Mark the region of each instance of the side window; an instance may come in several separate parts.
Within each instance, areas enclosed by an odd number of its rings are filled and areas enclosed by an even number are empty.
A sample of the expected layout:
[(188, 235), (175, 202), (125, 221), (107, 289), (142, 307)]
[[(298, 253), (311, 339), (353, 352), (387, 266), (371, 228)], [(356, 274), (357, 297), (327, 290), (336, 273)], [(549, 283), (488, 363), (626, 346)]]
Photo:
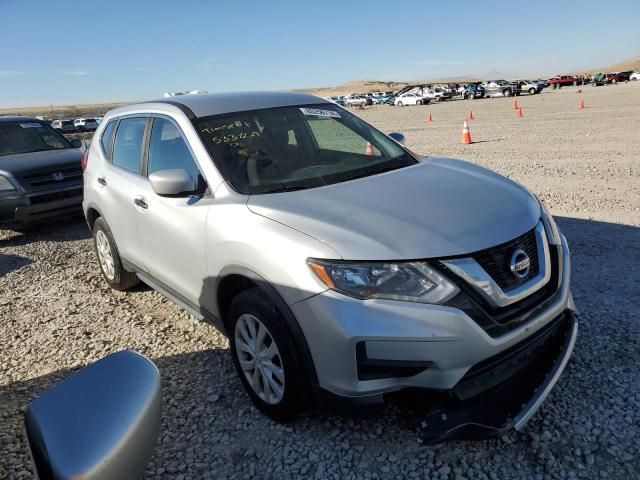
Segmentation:
[(175, 125), (169, 120), (162, 118), (154, 118), (149, 146), (147, 174), (151, 174), (160, 170), (179, 169), (185, 169), (196, 182), (200, 174), (199, 170), (183, 137)]
[(142, 149), (142, 142), (144, 134), (146, 121), (146, 117), (129, 118), (121, 119), (117, 129), (113, 149), (112, 160), (113, 164), (127, 170), (139, 174)]
[(107, 158), (111, 158), (111, 142), (117, 121), (113, 120), (108, 123), (103, 131), (100, 141), (103, 150)]

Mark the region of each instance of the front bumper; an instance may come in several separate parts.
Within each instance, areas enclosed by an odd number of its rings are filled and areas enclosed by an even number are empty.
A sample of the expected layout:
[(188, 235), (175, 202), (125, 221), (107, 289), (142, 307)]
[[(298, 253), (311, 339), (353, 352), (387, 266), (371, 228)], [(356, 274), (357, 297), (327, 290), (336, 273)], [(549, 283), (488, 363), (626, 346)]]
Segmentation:
[(60, 190), (38, 192), (37, 194), (12, 197), (10, 198), (0, 198), (0, 225), (23, 225), (35, 222), (52, 217), (81, 211), (82, 198), (82, 184)]
[[(334, 394), (345, 397), (359, 397), (374, 396), (409, 387), (414, 387), (442, 391), (453, 389), (472, 367), (522, 342), (539, 331), (564, 312), (575, 310), (570, 288), (570, 260), (566, 242), (563, 238), (562, 273), (559, 293), (549, 305), (512, 331), (495, 338), (487, 334), (474, 320), (461, 310), (455, 307), (383, 300), (360, 301), (331, 291), (327, 291), (291, 306), (307, 340), (320, 387)], [(376, 375), (376, 369), (386, 369), (387, 376)], [(363, 360), (369, 361), (368, 370), (363, 370)]]
[[(566, 311), (554, 321), (553, 330), (525, 347), (516, 352), (510, 352), (505, 368), (518, 369), (518, 374), (514, 375), (481, 394), (465, 401), (456, 401), (451, 396), (433, 404), (418, 426), (418, 442), (428, 444), (432, 444), (450, 440), (479, 439), (502, 435), (513, 429), (522, 430), (528, 421), (540, 407), (555, 385), (567, 364), (575, 346), (578, 330), (578, 323), (572, 311)], [(489, 370), (481, 375), (488, 381), (497, 372)]]

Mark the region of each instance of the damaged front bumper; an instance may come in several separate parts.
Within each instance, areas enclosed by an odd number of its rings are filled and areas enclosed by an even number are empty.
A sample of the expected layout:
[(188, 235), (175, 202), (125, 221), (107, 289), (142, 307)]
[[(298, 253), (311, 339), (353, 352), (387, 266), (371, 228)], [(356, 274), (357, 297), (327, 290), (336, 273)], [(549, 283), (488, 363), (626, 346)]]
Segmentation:
[[(513, 429), (522, 430), (527, 422), (539, 408), (557, 382), (573, 351), (578, 331), (578, 323), (573, 312), (568, 309), (553, 321), (548, 329), (527, 344), (502, 353), (499, 359), (490, 359), (474, 371), (443, 399), (435, 403), (418, 424), (418, 442), (426, 444), (434, 444), (452, 440), (470, 440), (499, 436)], [(474, 392), (474, 385), (489, 383), (495, 386), (477, 395), (469, 397), (468, 392)]]

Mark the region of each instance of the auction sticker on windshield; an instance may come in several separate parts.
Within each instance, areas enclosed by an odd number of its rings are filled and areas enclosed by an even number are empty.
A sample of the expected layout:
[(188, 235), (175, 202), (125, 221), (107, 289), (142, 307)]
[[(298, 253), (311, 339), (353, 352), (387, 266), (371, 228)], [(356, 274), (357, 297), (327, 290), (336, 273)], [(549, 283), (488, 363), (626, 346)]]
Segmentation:
[(320, 109), (310, 108), (300, 108), (300, 110), (304, 115), (317, 116), (331, 117), (336, 118), (341, 118), (340, 114), (336, 111)]
[(40, 128), (42, 125), (38, 123), (23, 123), (19, 124), (21, 128)]

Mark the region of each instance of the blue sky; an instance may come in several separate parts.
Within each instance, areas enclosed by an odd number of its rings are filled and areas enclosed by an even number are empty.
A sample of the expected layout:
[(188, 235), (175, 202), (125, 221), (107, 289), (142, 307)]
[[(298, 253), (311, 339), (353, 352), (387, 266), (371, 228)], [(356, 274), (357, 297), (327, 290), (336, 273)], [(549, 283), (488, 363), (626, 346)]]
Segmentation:
[(250, 1), (142, 0), (75, 1), (67, 0), (0, 0), (0, 107), (148, 99), (161, 96), (164, 91), (194, 89), (219, 91), (330, 86), (357, 79), (410, 80), (462, 75), (480, 75), (496, 71), (518, 76), (546, 75), (614, 63), (640, 54), (640, 0), (516, 2), (479, 0), (451, 2), (407, 1)]

